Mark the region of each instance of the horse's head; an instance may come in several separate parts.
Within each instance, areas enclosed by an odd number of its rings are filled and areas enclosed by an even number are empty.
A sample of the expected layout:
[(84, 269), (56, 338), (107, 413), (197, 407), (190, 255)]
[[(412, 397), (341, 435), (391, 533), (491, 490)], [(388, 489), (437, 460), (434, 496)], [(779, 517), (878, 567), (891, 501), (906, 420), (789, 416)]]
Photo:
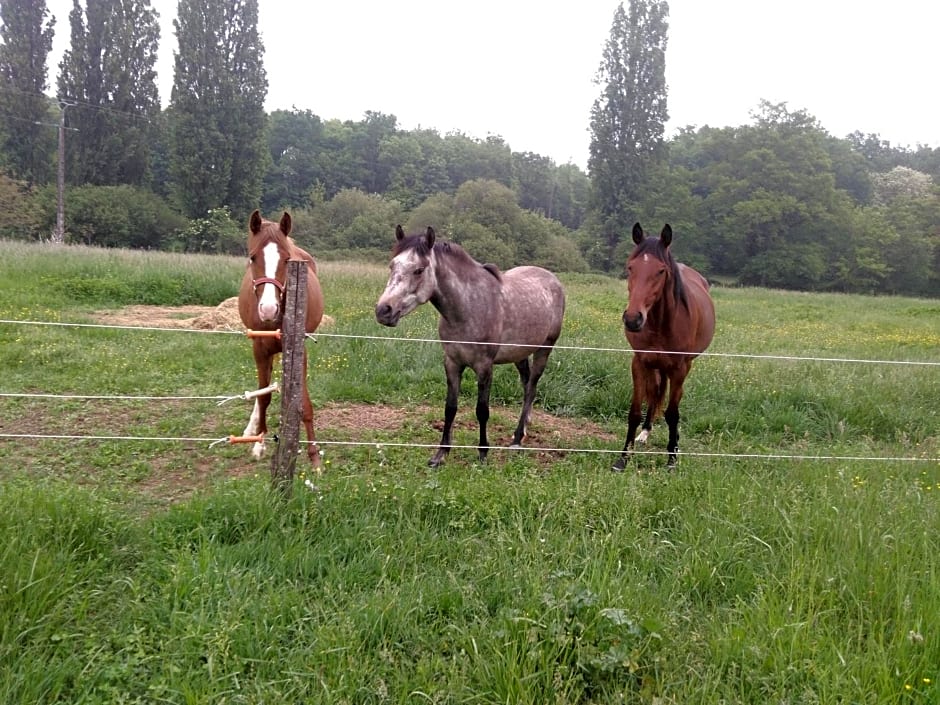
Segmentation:
[(635, 246), (626, 263), (629, 300), (622, 317), (627, 332), (637, 333), (642, 330), (651, 309), (663, 296), (682, 284), (676, 269), (677, 265), (669, 249), (672, 239), (672, 230), (669, 224), (665, 224), (659, 238), (647, 238), (639, 222), (633, 225), (632, 236)]
[(278, 224), (264, 219), (256, 209), (249, 218), (248, 250), (249, 254), (248, 269), (251, 279), (251, 288), (257, 301), (257, 310), (259, 319), (265, 323), (277, 323), (282, 313), (282, 302), (286, 278), (286, 263), (290, 255), (289, 235), (292, 225), (291, 216), (285, 211)]
[(435, 231), (429, 226), (426, 232), (418, 235), (406, 236), (399, 224), (396, 229), (396, 242), (393, 249), (389, 277), (386, 288), (377, 303), (375, 311), (376, 319), (380, 324), (392, 327), (397, 325), (400, 319), (431, 298), (437, 287), (436, 277), (434, 269), (434, 253)]

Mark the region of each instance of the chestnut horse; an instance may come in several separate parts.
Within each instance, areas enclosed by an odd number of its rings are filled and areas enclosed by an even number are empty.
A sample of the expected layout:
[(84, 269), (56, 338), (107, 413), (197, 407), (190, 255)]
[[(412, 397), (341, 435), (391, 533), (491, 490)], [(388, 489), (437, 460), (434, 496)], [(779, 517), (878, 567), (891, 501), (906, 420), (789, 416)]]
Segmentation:
[[(669, 249), (674, 234), (667, 223), (658, 238), (646, 237), (640, 224), (633, 225), (632, 236), (635, 246), (627, 261), (629, 302), (622, 316), (626, 337), (634, 351), (632, 366), (633, 395), (629, 413), (626, 440), (621, 454), (613, 467), (614, 472), (623, 470), (635, 441), (645, 442), (665, 399), (668, 384), (669, 399), (664, 415), (669, 431), (667, 450), (669, 467), (674, 467), (677, 461), (678, 443), (679, 405), (683, 395), (683, 386), (695, 357), (706, 350), (714, 335), (715, 313), (707, 281), (694, 269), (676, 261)], [(636, 431), (643, 419), (642, 405), (645, 401), (647, 411), (642, 432), (635, 440)]]
[[(277, 330), (281, 327), (284, 307), (287, 263), (289, 259), (307, 261), (306, 289), (307, 303), (305, 329), (308, 334), (314, 332), (320, 324), (323, 314), (323, 297), (317, 274), (316, 263), (311, 255), (297, 246), (289, 236), (292, 226), (291, 216), (285, 211), (278, 224), (264, 219), (256, 209), (249, 218), (248, 251), (249, 257), (246, 271), (242, 281), (238, 299), (240, 319), (249, 330)], [(256, 366), (259, 389), (267, 387), (271, 382), (274, 357), (282, 351), (282, 343), (278, 337), (253, 338), (253, 353)], [(313, 424), (313, 413), (306, 382), (307, 356), (305, 348), (303, 354), (302, 417), (308, 440), (308, 456), (316, 468), (320, 465), (319, 451), (316, 445)], [(256, 398), (253, 410), (244, 432), (245, 436), (264, 435), (267, 431), (266, 412), (272, 397), (269, 393)], [(259, 459), (265, 448), (264, 438), (253, 445), (252, 454)]]
[(470, 366), (477, 378), (476, 418), (479, 424), (479, 460), (484, 461), (488, 453), (487, 427), (493, 364), (515, 363), (524, 391), (523, 407), (512, 441), (513, 448), (521, 445), (534, 401), (537, 386), (553, 347), (560, 335), (565, 305), (564, 290), (555, 275), (540, 267), (520, 266), (502, 273), (495, 265), (478, 263), (456, 243), (435, 241), (435, 232), (430, 226), (425, 233), (408, 237), (398, 225), (387, 285), (376, 306), (375, 317), (380, 324), (392, 327), (404, 316), (429, 300), (439, 313), (439, 334), (444, 350), (447, 387), (443, 433), (439, 447), (427, 464), (438, 467), (449, 452), (463, 371)]

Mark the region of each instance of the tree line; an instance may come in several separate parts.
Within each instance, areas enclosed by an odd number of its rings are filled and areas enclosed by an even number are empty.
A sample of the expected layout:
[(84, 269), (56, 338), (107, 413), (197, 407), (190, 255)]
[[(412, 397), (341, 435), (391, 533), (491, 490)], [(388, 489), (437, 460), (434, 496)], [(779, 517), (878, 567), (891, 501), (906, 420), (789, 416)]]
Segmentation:
[(668, 2), (633, 0), (616, 8), (595, 79), (599, 91), (590, 116), (588, 171), (530, 152), (514, 152), (502, 138), (399, 128), (396, 116), (369, 110), (360, 121), (324, 119), (309, 110), (263, 110), (267, 87), (256, 0), (179, 0), (174, 25), (177, 47), (171, 96), (161, 108), (154, 64), (161, 39), (157, 14), (149, 0), (75, 0), (68, 21), (70, 44), (57, 68), (53, 98), (49, 94), (47, 62), (56, 26), (43, 0), (0, 0), (0, 238), (48, 239), (56, 223), (59, 135), (64, 136), (64, 198), (68, 241), (97, 245), (243, 254), (245, 216), (257, 206), (269, 214), (291, 210), (298, 238), (323, 258), (386, 257), (395, 223), (419, 229), (430, 224), (479, 258), (506, 267), (525, 261), (559, 270), (622, 273), (633, 221), (657, 231), (667, 221), (676, 232), (675, 253), (716, 281), (780, 288), (940, 295), (940, 149), (896, 147), (874, 135), (831, 136), (808, 111), (765, 102), (756, 107), (748, 124), (732, 127), (687, 127), (668, 139), (663, 134), (668, 115), (664, 69), (667, 56)]

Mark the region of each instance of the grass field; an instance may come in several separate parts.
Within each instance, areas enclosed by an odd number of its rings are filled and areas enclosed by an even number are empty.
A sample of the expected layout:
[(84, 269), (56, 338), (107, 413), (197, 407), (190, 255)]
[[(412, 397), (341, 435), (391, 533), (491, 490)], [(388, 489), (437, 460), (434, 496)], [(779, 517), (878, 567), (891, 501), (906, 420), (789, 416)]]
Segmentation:
[[(529, 446), (572, 451), (494, 451), (482, 466), (470, 448), (453, 450), (440, 471), (426, 468), (443, 413), (444, 377), (439, 344), (402, 340), (436, 337), (435, 312), (425, 306), (391, 330), (374, 323), (373, 306), (384, 285), (385, 268), (332, 261), (320, 265), (328, 313), (336, 322), (309, 344), (311, 389), (327, 471), (313, 478), (304, 459), (290, 500), (269, 491), (269, 459), (253, 461), (245, 447), (207, 442), (242, 431), (250, 409), (244, 400), (217, 405), (217, 396), (238, 395), (255, 383), (249, 343), (236, 333), (43, 325), (21, 321), (92, 324), (125, 305), (214, 305), (236, 293), (243, 260), (8, 243), (0, 271), (0, 536), (0, 703), (936, 703), (940, 692), (940, 301), (714, 288), (718, 326), (710, 354), (696, 361), (683, 398), (679, 466), (667, 471), (663, 425), (623, 475), (608, 470), (624, 439), (631, 361), (619, 322), (626, 298), (624, 282), (593, 275), (563, 275), (569, 302), (563, 336), (542, 381)], [(514, 368), (494, 375), (492, 441), (509, 439), (522, 400)], [(465, 376), (455, 443), (475, 444), (474, 379)]]

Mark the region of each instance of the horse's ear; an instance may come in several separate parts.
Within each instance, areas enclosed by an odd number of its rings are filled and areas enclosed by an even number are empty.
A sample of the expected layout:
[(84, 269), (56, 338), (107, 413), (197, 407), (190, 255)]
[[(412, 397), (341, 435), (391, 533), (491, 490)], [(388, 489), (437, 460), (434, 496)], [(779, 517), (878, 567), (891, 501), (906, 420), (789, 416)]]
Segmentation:
[(434, 229), (430, 226), (428, 226), (426, 233), (427, 247), (432, 248), (435, 240), (435, 233)]
[(399, 224), (396, 228), (395, 234), (398, 241), (400, 241), (404, 239), (405, 235), (404, 231), (401, 225)]
[(673, 233), (671, 227), (667, 222), (661, 232), (660, 238), (661, 242), (664, 247), (668, 247), (671, 243)]
[(261, 228), (262, 224), (262, 218), (259, 210), (257, 209), (252, 212), (252, 213), (249, 219), (249, 229), (252, 234), (258, 234)]
[(281, 230), (285, 235), (289, 235), (292, 229), (292, 221), (291, 217), (289, 213), (285, 211), (282, 216), (279, 224)]
[(639, 244), (644, 238), (643, 230), (639, 222), (636, 222), (632, 229), (632, 238), (635, 244)]

